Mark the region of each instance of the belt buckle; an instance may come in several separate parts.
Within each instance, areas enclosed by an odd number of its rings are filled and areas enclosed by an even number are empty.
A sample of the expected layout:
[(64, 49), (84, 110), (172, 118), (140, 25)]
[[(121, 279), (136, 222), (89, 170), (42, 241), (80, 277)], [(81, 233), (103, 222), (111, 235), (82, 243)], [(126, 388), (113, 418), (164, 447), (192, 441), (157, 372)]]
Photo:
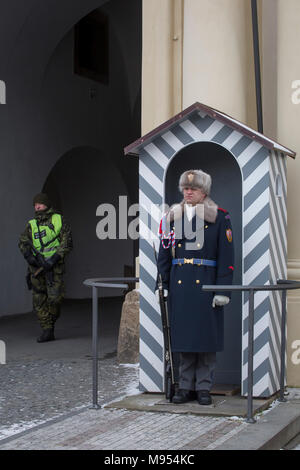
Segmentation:
[(193, 264), (194, 259), (192, 258), (190, 259), (184, 258), (184, 264)]

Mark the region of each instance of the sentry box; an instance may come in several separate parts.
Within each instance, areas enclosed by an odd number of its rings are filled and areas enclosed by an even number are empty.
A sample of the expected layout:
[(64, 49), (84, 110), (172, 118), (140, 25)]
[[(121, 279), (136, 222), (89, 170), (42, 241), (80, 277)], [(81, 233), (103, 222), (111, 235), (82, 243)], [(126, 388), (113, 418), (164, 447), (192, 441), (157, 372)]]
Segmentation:
[[(159, 306), (155, 298), (154, 290), (157, 273), (153, 248), (153, 239), (157, 236), (161, 213), (153, 211), (153, 204), (161, 208), (163, 203), (171, 205), (182, 200), (178, 185), (180, 174), (189, 169), (201, 169), (212, 176), (212, 186), (211, 197), (219, 206), (229, 211), (233, 228), (235, 247), (235, 271), (233, 285), (268, 285), (287, 277), (287, 157), (295, 158), (295, 153), (231, 117), (208, 106), (197, 102), (124, 149), (125, 154), (139, 156), (140, 242), (139, 256), (140, 268), (140, 390), (150, 392), (163, 392), (163, 341)], [(255, 294), (254, 357), (254, 379), (253, 396), (268, 397), (279, 390), (280, 366), (280, 348), (281, 294), (277, 291), (260, 291)], [(248, 293), (233, 293), (231, 303), (225, 307), (225, 345), (223, 353), (217, 353), (217, 367), (215, 379), (216, 384), (240, 384), (242, 396), (247, 394), (248, 330)], [(156, 237), (156, 250), (159, 243)]]

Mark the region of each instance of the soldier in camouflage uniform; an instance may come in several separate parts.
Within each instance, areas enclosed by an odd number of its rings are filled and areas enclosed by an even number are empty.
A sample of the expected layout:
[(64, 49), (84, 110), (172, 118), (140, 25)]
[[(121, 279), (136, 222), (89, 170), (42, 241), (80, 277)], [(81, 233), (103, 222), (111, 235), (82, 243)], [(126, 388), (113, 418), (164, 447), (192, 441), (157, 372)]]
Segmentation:
[(52, 208), (50, 200), (46, 194), (40, 193), (35, 196), (33, 200), (35, 211), (35, 217), (28, 222), (24, 232), (20, 235), (19, 247), (28, 265), (27, 281), (29, 289), (32, 289), (33, 295), (33, 308), (36, 313), (42, 329), (42, 335), (36, 340), (39, 342), (51, 341), (55, 339), (54, 334), (54, 326), (56, 321), (60, 315), (60, 305), (64, 296), (64, 283), (63, 279), (64, 267), (64, 259), (67, 253), (71, 251), (73, 247), (71, 231), (69, 226), (61, 215), (56, 213)]

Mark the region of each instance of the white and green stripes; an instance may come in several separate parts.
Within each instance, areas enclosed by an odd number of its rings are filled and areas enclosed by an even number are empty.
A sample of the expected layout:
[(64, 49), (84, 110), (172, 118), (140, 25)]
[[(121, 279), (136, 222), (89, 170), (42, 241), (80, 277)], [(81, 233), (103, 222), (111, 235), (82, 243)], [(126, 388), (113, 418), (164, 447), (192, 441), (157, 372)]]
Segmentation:
[[(228, 150), (238, 162), (243, 180), (243, 238), (241, 242), (243, 246), (243, 284), (268, 284), (286, 276), (286, 157), (282, 154), (269, 150), (261, 144), (229, 126), (199, 111), (195, 111), (181, 121), (171, 125), (140, 148), (139, 172), (140, 202), (142, 216), (140, 226), (140, 382), (142, 390), (154, 392), (163, 390), (163, 342), (159, 307), (155, 299), (154, 290), (157, 272), (154, 259), (153, 239), (158, 249), (157, 235), (161, 212), (150, 210), (153, 204), (161, 206), (163, 202), (164, 186), (166, 171), (174, 155), (184, 147), (195, 142), (215, 142)], [(266, 292), (258, 292), (255, 297), (254, 364), (254, 396), (268, 396), (278, 390), (280, 334), (280, 294), (270, 294)], [(248, 300), (245, 294), (241, 311), (243, 325), (242, 350), (242, 394), (247, 390), (247, 372)]]

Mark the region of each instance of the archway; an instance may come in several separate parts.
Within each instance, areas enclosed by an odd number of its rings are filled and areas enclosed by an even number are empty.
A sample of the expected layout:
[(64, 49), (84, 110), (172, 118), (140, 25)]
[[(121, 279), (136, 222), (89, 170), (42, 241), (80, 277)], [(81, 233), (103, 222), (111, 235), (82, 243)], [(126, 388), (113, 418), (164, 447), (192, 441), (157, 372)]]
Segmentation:
[[(107, 157), (104, 152), (90, 147), (80, 147), (71, 150), (61, 157), (48, 176), (43, 189), (50, 197), (55, 209), (62, 212), (70, 224), (72, 230), (74, 249), (67, 261), (66, 282), (66, 297), (75, 299), (90, 297), (87, 289), (82, 283), (84, 279), (95, 277), (105, 277), (123, 276), (127, 265), (133, 268), (134, 262), (133, 241), (129, 239), (112, 239), (108, 238), (100, 240), (96, 233), (96, 226), (99, 219), (96, 215), (97, 208), (101, 203), (109, 204), (116, 209), (116, 214), (118, 218), (119, 195), (128, 196), (128, 189), (116, 161)], [(107, 175), (113, 175), (113, 185), (111, 180)], [(111, 290), (108, 294), (112, 294)]]

